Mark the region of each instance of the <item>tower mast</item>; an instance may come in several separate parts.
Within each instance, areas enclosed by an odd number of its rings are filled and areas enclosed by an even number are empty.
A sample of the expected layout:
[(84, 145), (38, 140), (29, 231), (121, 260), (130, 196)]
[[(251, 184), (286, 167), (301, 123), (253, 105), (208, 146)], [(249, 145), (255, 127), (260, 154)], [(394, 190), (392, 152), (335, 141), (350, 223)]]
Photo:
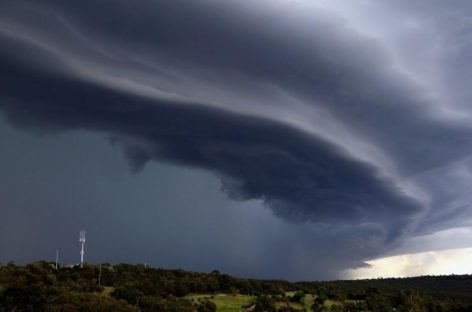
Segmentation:
[(56, 271), (58, 269), (58, 265), (59, 251), (60, 250), (56, 249), (56, 256), (55, 267)]
[(80, 231), (79, 243), (81, 243), (81, 248), (80, 255), (81, 253), (81, 258), (80, 265), (82, 269), (83, 267), (84, 256), (84, 252), (85, 238), (85, 230), (81, 230), (83, 231)]

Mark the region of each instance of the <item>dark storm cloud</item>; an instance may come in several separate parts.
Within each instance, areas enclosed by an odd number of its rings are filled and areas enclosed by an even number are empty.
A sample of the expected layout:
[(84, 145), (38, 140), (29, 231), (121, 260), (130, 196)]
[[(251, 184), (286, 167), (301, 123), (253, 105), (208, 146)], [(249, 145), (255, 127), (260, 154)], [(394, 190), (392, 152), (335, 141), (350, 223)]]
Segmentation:
[[(466, 121), (444, 116), (444, 106), (440, 98), (398, 65), (382, 42), (353, 29), (345, 20), (327, 11), (288, 7), (285, 3), (238, 4), (214, 2), (158, 1), (152, 2), (100, 1), (90, 5), (82, 3), (6, 1), (0, 6), (0, 108), (13, 124), (38, 131), (59, 131), (77, 129), (95, 130), (109, 134), (117, 144), (122, 144), (133, 171), (140, 171), (150, 159), (209, 170), (220, 177), (223, 189), (232, 200), (262, 200), (277, 216), (290, 221), (306, 221), (322, 228), (329, 241), (350, 242), (343, 252), (344, 262), (336, 264), (341, 268), (380, 254), (414, 233), (438, 227), (457, 216), (467, 215), (468, 199), (451, 206), (448, 195), (433, 199), (433, 194), (448, 194), (430, 178), (422, 182), (424, 177), (462, 159), (471, 152), (470, 127)], [(336, 254), (336, 248), (326, 248), (327, 255)]]
[[(391, 220), (398, 219), (402, 221), (418, 210), (418, 205), (387, 180), (382, 178), (374, 167), (346, 156), (341, 148), (289, 126), (261, 118), (227, 112), (223, 110), (194, 105), (152, 100), (115, 92), (86, 83), (32, 71), (2, 55), (2, 69), (8, 78), (1, 81), (4, 88), (3, 96), (16, 100), (6, 101), (2, 106), (10, 120), (19, 124), (46, 129), (52, 125), (61, 129), (92, 129), (144, 140), (144, 147), (135, 144), (126, 146), (125, 151), (134, 169), (142, 168), (147, 160), (154, 159), (212, 170), (222, 176), (223, 188), (231, 198), (239, 200), (262, 199), (282, 217), (295, 220), (342, 223), (381, 222), (387, 218)], [(57, 92), (49, 92), (52, 85)], [(28, 120), (24, 120), (26, 111)]]

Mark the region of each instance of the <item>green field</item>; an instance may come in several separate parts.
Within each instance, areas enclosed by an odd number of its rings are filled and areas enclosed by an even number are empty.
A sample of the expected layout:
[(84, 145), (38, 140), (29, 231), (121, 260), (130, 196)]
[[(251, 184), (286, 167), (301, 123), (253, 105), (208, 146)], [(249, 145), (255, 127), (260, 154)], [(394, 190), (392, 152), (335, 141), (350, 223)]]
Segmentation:
[(314, 296), (309, 294), (307, 294), (304, 299), (304, 305), (305, 311), (311, 311), (312, 309), (311, 310), (314, 300)]
[[(297, 310), (304, 311), (310, 311), (314, 301), (314, 299), (313, 295), (309, 294), (308, 294), (304, 296), (303, 303), (289, 303), (291, 307)], [(287, 292), (284, 294), (288, 297), (292, 297), (296, 292), (297, 291), (289, 291), (291, 292)], [(286, 305), (285, 303), (281, 303), (277, 305), (279, 306)]]
[(114, 291), (114, 287), (104, 286), (102, 293), (101, 293), (103, 296), (110, 297), (112, 292)]
[(216, 304), (218, 312), (238, 312), (242, 310), (242, 307), (247, 305), (254, 301), (255, 297), (244, 295), (220, 294), (211, 295), (205, 294), (194, 294), (187, 296), (188, 299), (192, 299), (196, 301), (206, 298), (211, 300)]
[(342, 305), (342, 303), (338, 301), (327, 299), (324, 303), (323, 305), (327, 308), (331, 308), (331, 306), (336, 305)]
[[(215, 303), (217, 307), (217, 312), (238, 312), (242, 311), (243, 307), (248, 305), (252, 303), (255, 299), (255, 297), (244, 295), (220, 294), (192, 294), (185, 297), (192, 300), (197, 301), (204, 299), (208, 299)], [(303, 303), (282, 302), (278, 302), (276, 305), (280, 307), (288, 305), (293, 308), (300, 311), (311, 311), (311, 307), (314, 299), (312, 295), (306, 295), (304, 299)], [(287, 297), (291, 297), (296, 292), (286, 292)]]

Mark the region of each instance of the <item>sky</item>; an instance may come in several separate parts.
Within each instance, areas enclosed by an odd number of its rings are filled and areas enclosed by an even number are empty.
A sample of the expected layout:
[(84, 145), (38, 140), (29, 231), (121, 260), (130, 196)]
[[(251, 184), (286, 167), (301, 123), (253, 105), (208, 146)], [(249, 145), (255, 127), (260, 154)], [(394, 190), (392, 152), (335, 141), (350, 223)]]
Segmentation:
[(353, 279), (377, 278), (382, 277), (406, 277), (430, 275), (470, 274), (470, 264), (472, 260), (472, 248), (463, 248), (461, 249), (451, 249), (440, 251), (432, 251), (413, 254), (407, 254), (399, 255), (368, 261), (367, 260), (368, 267), (347, 270), (346, 275)]
[(0, 3), (0, 260), (23, 263), (40, 259), (54, 259), (58, 248), (61, 263), (76, 263), (79, 259), (78, 231), (87, 231), (86, 262), (141, 263), (162, 267), (202, 271), (217, 269), (237, 276), (299, 280), (456, 273), (472, 272), (472, 268), (456, 265), (469, 259), (471, 246), (472, 118), (470, 78), (472, 47), (472, 5), (471, 1), (267, 0), (254, 1), (110, 0), (71, 2), (60, 1), (5, 0)]

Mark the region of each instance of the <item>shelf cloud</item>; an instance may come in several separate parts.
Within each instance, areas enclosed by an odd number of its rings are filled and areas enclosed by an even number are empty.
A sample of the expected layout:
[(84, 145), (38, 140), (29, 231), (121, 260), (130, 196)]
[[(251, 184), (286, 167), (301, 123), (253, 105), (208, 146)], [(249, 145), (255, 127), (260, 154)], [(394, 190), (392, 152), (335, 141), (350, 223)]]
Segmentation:
[[(222, 191), (233, 201), (260, 201), (283, 221), (307, 229), (304, 246), (310, 259), (315, 257), (310, 250), (326, 238), (338, 243), (325, 248), (326, 264), (331, 255), (339, 255), (346, 260), (335, 262), (332, 272), (362, 265), (363, 261), (384, 255), (413, 237), (470, 224), (470, 196), (466, 186), (472, 182), (471, 161), (470, 90), (461, 86), (468, 77), (467, 55), (472, 45), (465, 33), (471, 28), (469, 2), (462, 2), (463, 11), (444, 8), (441, 1), (430, 1), (427, 8), (402, 2), (392, 4), (335, 4), (275, 1), (250, 2), (184, 1), (99, 1), (92, 4), (52, 1), (4, 1), (0, 6), (0, 110), (11, 125), (34, 132), (51, 133), (85, 130), (106, 134), (112, 144), (121, 147), (132, 171), (138, 174), (152, 161), (205, 170), (220, 178)], [(386, 10), (399, 19), (397, 24), (381, 22)]]

